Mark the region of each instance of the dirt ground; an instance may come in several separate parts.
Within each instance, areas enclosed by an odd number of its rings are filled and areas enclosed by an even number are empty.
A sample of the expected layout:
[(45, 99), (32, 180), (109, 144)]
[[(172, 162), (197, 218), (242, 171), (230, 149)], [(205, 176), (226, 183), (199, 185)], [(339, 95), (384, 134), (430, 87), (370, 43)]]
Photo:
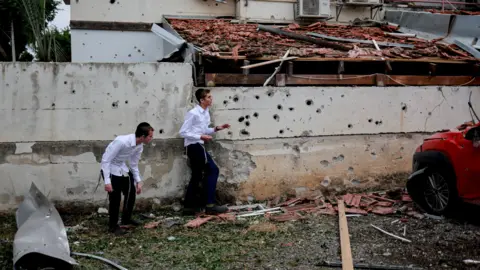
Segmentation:
[[(341, 261), (338, 221), (338, 217), (325, 215), (311, 216), (304, 220), (279, 223), (268, 222), (262, 217), (253, 217), (233, 222), (223, 222), (213, 221), (194, 229), (186, 228), (182, 225), (194, 217), (179, 217), (180, 224), (168, 227), (164, 224), (154, 229), (137, 228), (130, 231), (126, 236), (114, 237), (106, 232), (107, 215), (93, 214), (61, 215), (67, 229), (71, 251), (98, 255), (112, 260), (129, 269), (333, 269), (328, 267), (321, 266), (323, 261), (336, 262)], [(421, 220), (409, 217), (395, 216), (369, 216), (347, 217), (354, 263), (403, 266), (406, 270), (408, 266), (426, 269), (480, 269), (478, 266), (468, 266), (462, 261), (466, 259), (480, 260), (480, 227), (462, 219), (446, 219), (438, 220), (427, 218)], [(0, 269), (12, 269), (12, 245), (16, 230), (14, 213), (0, 215)], [(74, 269), (113, 269), (96, 260), (74, 257), (80, 265)], [(408, 243), (397, 240), (374, 229), (370, 224), (374, 225), (402, 237), (406, 226), (406, 237), (413, 242)], [(165, 218), (179, 215), (173, 211), (159, 210), (151, 214)], [(141, 221), (143, 216), (137, 213), (137, 218)], [(152, 221), (143, 217), (145, 223)], [(81, 224), (72, 230), (68, 228)]]

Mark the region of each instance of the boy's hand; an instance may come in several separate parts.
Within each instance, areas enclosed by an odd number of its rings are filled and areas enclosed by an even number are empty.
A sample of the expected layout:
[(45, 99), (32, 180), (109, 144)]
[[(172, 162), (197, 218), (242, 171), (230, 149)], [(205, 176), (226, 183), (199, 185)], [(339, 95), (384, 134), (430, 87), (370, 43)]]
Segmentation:
[(105, 187), (105, 191), (109, 192), (109, 193), (113, 191), (112, 185), (110, 184), (106, 184)]
[(217, 131), (220, 131), (221, 130), (230, 128), (230, 124), (223, 124), (225, 125), (218, 126), (216, 127)]
[(143, 184), (141, 183), (137, 183), (136, 186), (136, 193), (139, 194), (142, 192), (142, 188)]

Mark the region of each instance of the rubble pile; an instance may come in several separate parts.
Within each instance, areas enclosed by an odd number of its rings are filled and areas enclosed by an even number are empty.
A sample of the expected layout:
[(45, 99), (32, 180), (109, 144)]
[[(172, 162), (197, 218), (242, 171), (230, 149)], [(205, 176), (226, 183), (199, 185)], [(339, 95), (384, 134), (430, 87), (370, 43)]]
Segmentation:
[(280, 221), (294, 220), (303, 218), (305, 214), (322, 215), (336, 215), (338, 211), (337, 200), (343, 200), (346, 206), (345, 211), (348, 214), (366, 215), (370, 213), (378, 215), (405, 215), (422, 219), (423, 215), (417, 212), (409, 195), (398, 190), (390, 192), (384, 194), (376, 193), (348, 194), (338, 197), (332, 197), (327, 199), (313, 198), (295, 198), (280, 204), (283, 214), (275, 215), (267, 212), (265, 216), (271, 220)]
[(470, 55), (454, 45), (443, 44), (435, 40), (430, 41), (416, 37), (393, 36), (388, 33), (396, 33), (396, 26), (385, 24), (375, 27), (347, 25), (335, 25), (322, 22), (318, 22), (305, 27), (297, 24), (291, 24), (281, 30), (307, 37), (307, 32), (326, 35), (332, 37), (363, 40), (374, 40), (378, 42), (386, 42), (400, 44), (414, 45), (414, 49), (399, 47), (381, 47), (379, 51), (371, 44), (350, 42), (328, 41), (332, 44), (338, 44), (347, 45), (353, 48), (349, 51), (342, 51), (331, 48), (326, 48), (310, 42), (294, 39), (277, 34), (258, 30), (258, 24), (243, 24), (233, 23), (229, 20), (169, 19), (170, 24), (183, 38), (201, 49), (204, 55), (217, 57), (226, 56), (231, 56), (235, 59), (242, 55), (248, 58), (275, 56), (281, 57), (290, 48), (290, 56), (307, 57), (346, 58), (358, 58), (381, 57), (411, 59), (415, 59), (427, 57), (434, 58), (442, 58), (460, 60), (475, 60)]
[(212, 220), (221, 221), (229, 221), (231, 222), (251, 217), (263, 217), (274, 222), (281, 222), (299, 220), (305, 219), (309, 216), (332, 215), (337, 215), (338, 211), (337, 200), (343, 200), (345, 204), (345, 214), (362, 215), (370, 214), (379, 215), (388, 215), (397, 216), (400, 218), (410, 217), (418, 219), (423, 219), (426, 215), (417, 212), (410, 196), (400, 189), (380, 193), (376, 193), (346, 194), (342, 196), (333, 196), (325, 199), (322, 195), (314, 197), (305, 197), (291, 198), (282, 202), (280, 197), (274, 199), (263, 204), (256, 204), (232, 206), (229, 207), (229, 212), (218, 216), (200, 215), (186, 224), (185, 226), (191, 228), (198, 227)]

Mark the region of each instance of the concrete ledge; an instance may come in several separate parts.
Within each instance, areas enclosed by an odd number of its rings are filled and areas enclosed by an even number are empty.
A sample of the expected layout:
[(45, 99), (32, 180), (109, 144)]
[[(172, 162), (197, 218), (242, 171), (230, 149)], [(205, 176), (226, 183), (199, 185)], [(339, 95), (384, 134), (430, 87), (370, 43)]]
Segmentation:
[[(309, 137), (277, 139), (261, 139), (245, 141), (217, 141), (206, 146), (212, 151), (215, 160), (220, 169), (219, 190), (231, 197), (244, 200), (251, 199), (265, 199), (288, 192), (292, 192), (300, 194), (317, 191), (340, 192), (395, 186), (402, 186), (411, 167), (411, 158), (415, 149), (426, 135), (422, 134), (386, 134), (367, 136), (360, 135), (352, 136)], [(99, 184), (100, 158), (109, 141), (79, 141), (75, 142), (35, 142), (31, 147), (32, 153), (17, 153), (17, 143), (0, 143), (0, 173), (5, 181), (0, 181), (0, 209), (14, 208), (33, 182), (51, 199), (63, 203), (73, 202), (96, 203), (104, 201), (106, 195), (103, 189), (103, 183)], [(190, 171), (183, 153), (183, 142), (177, 139), (153, 140), (151, 145), (146, 146), (139, 166), (144, 182), (144, 193), (138, 198), (149, 199), (157, 199), (163, 202), (181, 199), (190, 176)]]

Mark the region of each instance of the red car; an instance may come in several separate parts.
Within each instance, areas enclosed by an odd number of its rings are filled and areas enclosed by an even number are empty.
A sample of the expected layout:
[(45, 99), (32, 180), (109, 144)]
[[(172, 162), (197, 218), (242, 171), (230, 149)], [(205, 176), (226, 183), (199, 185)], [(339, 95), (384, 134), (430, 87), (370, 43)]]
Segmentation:
[(415, 203), (428, 213), (438, 215), (447, 214), (452, 213), (455, 208), (462, 202), (479, 204), (480, 198), (480, 120), (473, 109), (470, 100), (468, 103), (471, 113), (476, 117), (479, 122), (475, 124), (475, 121), (469, 122), (462, 125), (453, 130), (446, 130), (439, 132), (424, 140), (423, 144), (418, 147), (415, 152), (413, 158), (413, 172), (408, 178), (406, 187), (409, 194)]

